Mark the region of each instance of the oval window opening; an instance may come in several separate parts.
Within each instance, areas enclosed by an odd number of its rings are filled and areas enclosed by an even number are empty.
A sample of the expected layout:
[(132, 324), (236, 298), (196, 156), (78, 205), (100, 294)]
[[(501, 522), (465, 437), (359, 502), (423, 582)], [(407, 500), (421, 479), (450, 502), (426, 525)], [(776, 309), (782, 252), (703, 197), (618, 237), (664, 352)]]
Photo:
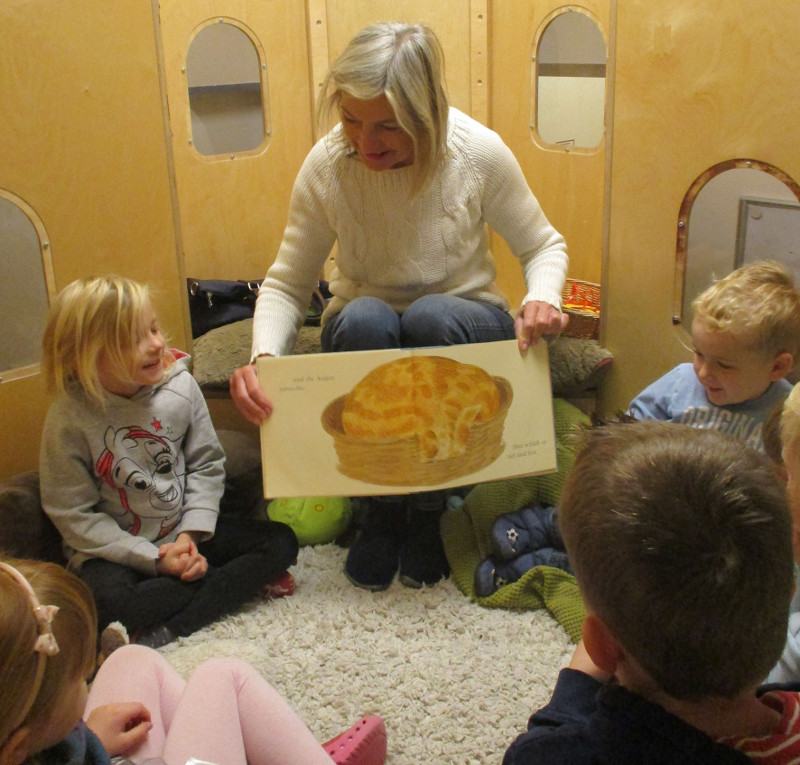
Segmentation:
[(735, 159), (711, 167), (697, 178), (685, 195), (679, 215), (676, 254), (676, 269), (673, 323), (683, 325), (688, 331), (693, 320), (692, 301), (715, 280), (723, 277), (740, 266), (754, 261), (768, 259), (783, 262), (800, 284), (800, 186), (789, 176), (778, 168), (755, 159)]
[(268, 132), (263, 97), (262, 70), (266, 84), (266, 70), (260, 60), (258, 49), (246, 32), (234, 24), (221, 21), (204, 27), (192, 41), (187, 54), (186, 71), (191, 119), (192, 143), (199, 153), (208, 156), (252, 151), (261, 146)]
[(533, 60), (535, 89), (533, 124), (542, 143), (567, 149), (574, 148), (595, 149), (602, 143), (604, 131), (606, 64), (607, 55), (604, 38), (596, 22), (585, 13), (569, 9), (559, 13), (548, 23), (540, 35)]
[(46, 238), (43, 227), (34, 212), (14, 196), (0, 189), (0, 252), (4, 253), (0, 261), (0, 305), (2, 309), (3, 336), (0, 342), (0, 373), (5, 381), (31, 372), (30, 367), (38, 364), (41, 354), (41, 344), (49, 306), (48, 283), (53, 284), (49, 258), (45, 256)]

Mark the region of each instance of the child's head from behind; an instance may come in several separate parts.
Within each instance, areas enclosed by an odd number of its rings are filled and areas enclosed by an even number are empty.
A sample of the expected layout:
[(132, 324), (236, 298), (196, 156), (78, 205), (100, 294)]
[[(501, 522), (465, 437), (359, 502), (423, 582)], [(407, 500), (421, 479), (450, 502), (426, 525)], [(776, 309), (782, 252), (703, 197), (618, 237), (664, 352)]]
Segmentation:
[[(20, 745), (27, 756), (62, 739), (78, 721), (83, 710), (84, 681), (95, 666), (96, 612), (93, 597), (83, 582), (57, 564), (6, 559), (2, 562), (13, 568), (0, 567), (0, 703), (2, 707), (0, 718), (0, 750)], [(49, 627), (38, 619), (34, 608), (36, 601), (43, 606), (58, 607)], [(35, 593), (32, 597), (25, 585), (26, 580)], [(47, 637), (51, 628), (52, 639)]]
[(800, 342), (800, 294), (791, 275), (778, 263), (765, 261), (743, 266), (712, 285), (693, 301), (694, 318), (692, 326), (692, 338), (695, 352), (694, 365), (695, 371), (712, 404), (723, 406), (740, 403), (756, 398), (766, 391), (770, 383), (786, 376), (794, 366)]
[(791, 525), (783, 489), (763, 457), (734, 438), (714, 432), (671, 423), (648, 421), (602, 427), (589, 432), (570, 474), (559, 507), (559, 525), (590, 616), (600, 620), (616, 642), (661, 691), (677, 699), (696, 702), (713, 696), (732, 697), (758, 683), (774, 665), (784, 645), (793, 580)]
[(95, 403), (103, 403), (106, 391), (130, 396), (143, 385), (157, 383), (163, 374), (162, 360), (164, 345), (147, 286), (128, 279), (112, 275), (74, 281), (61, 291), (53, 302), (43, 339), (42, 369), (46, 382), (56, 392), (70, 391), (76, 383)]

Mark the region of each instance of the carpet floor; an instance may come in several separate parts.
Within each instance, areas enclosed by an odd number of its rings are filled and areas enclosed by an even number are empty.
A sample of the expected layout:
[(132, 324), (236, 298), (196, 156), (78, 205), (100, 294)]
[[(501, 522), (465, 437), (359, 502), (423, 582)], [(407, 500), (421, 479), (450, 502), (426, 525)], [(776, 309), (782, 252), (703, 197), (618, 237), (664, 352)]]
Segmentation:
[(450, 580), (417, 591), (395, 582), (387, 591), (372, 593), (352, 586), (342, 572), (346, 551), (333, 544), (301, 548), (298, 564), (291, 569), (296, 581), (296, 594), (279, 600), (251, 604), (246, 609), (160, 650), (184, 677), (207, 658), (230, 655), (249, 661), (288, 700), (321, 742), (350, 726), (362, 714), (380, 714), (387, 724), (389, 765), (500, 763), (507, 746), (525, 727), (530, 713), (547, 702), (560, 668), (568, 662), (574, 648), (561, 626), (545, 610), (519, 611), (483, 608), (468, 600)]

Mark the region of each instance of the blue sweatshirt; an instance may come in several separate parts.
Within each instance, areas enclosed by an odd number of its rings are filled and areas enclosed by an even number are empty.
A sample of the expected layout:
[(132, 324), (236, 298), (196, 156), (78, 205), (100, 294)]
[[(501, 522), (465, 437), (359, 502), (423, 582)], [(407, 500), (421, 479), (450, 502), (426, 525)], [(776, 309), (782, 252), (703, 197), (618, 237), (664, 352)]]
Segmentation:
[(690, 363), (682, 363), (647, 387), (631, 402), (628, 413), (639, 420), (651, 419), (686, 424), (696, 428), (709, 429), (733, 435), (760, 452), (764, 452), (762, 433), (764, 422), (774, 407), (782, 403), (793, 387), (786, 379), (772, 383), (762, 396), (741, 403), (720, 407), (710, 402)]

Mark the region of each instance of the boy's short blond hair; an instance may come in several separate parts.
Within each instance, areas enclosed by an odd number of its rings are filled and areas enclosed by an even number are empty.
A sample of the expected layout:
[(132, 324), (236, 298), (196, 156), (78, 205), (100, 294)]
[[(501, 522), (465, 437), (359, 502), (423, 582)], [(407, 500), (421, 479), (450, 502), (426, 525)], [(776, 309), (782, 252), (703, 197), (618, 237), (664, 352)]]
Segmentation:
[(792, 529), (785, 493), (764, 457), (729, 435), (673, 423), (646, 421), (629, 424), (608, 425), (589, 431), (565, 487), (559, 507), (559, 526), (588, 609), (598, 615), (616, 639), (664, 692), (677, 699), (698, 701), (711, 697), (732, 697), (760, 682), (775, 664), (784, 645), (793, 586)]
[(796, 288), (793, 276), (779, 263), (771, 261), (759, 261), (739, 268), (713, 284), (693, 301), (694, 319), (703, 321), (711, 330), (730, 332), (750, 348), (761, 351), (773, 357), (788, 351), (796, 361), (800, 339), (800, 291)]
[(148, 287), (132, 280), (114, 275), (76, 280), (61, 291), (53, 302), (43, 338), (41, 370), (48, 389), (57, 393), (73, 393), (76, 385), (94, 402), (102, 405), (106, 397), (99, 378), (98, 365), (101, 354), (105, 353), (118, 376), (124, 380), (132, 375), (130, 353), (141, 339), (145, 310), (151, 299)]

